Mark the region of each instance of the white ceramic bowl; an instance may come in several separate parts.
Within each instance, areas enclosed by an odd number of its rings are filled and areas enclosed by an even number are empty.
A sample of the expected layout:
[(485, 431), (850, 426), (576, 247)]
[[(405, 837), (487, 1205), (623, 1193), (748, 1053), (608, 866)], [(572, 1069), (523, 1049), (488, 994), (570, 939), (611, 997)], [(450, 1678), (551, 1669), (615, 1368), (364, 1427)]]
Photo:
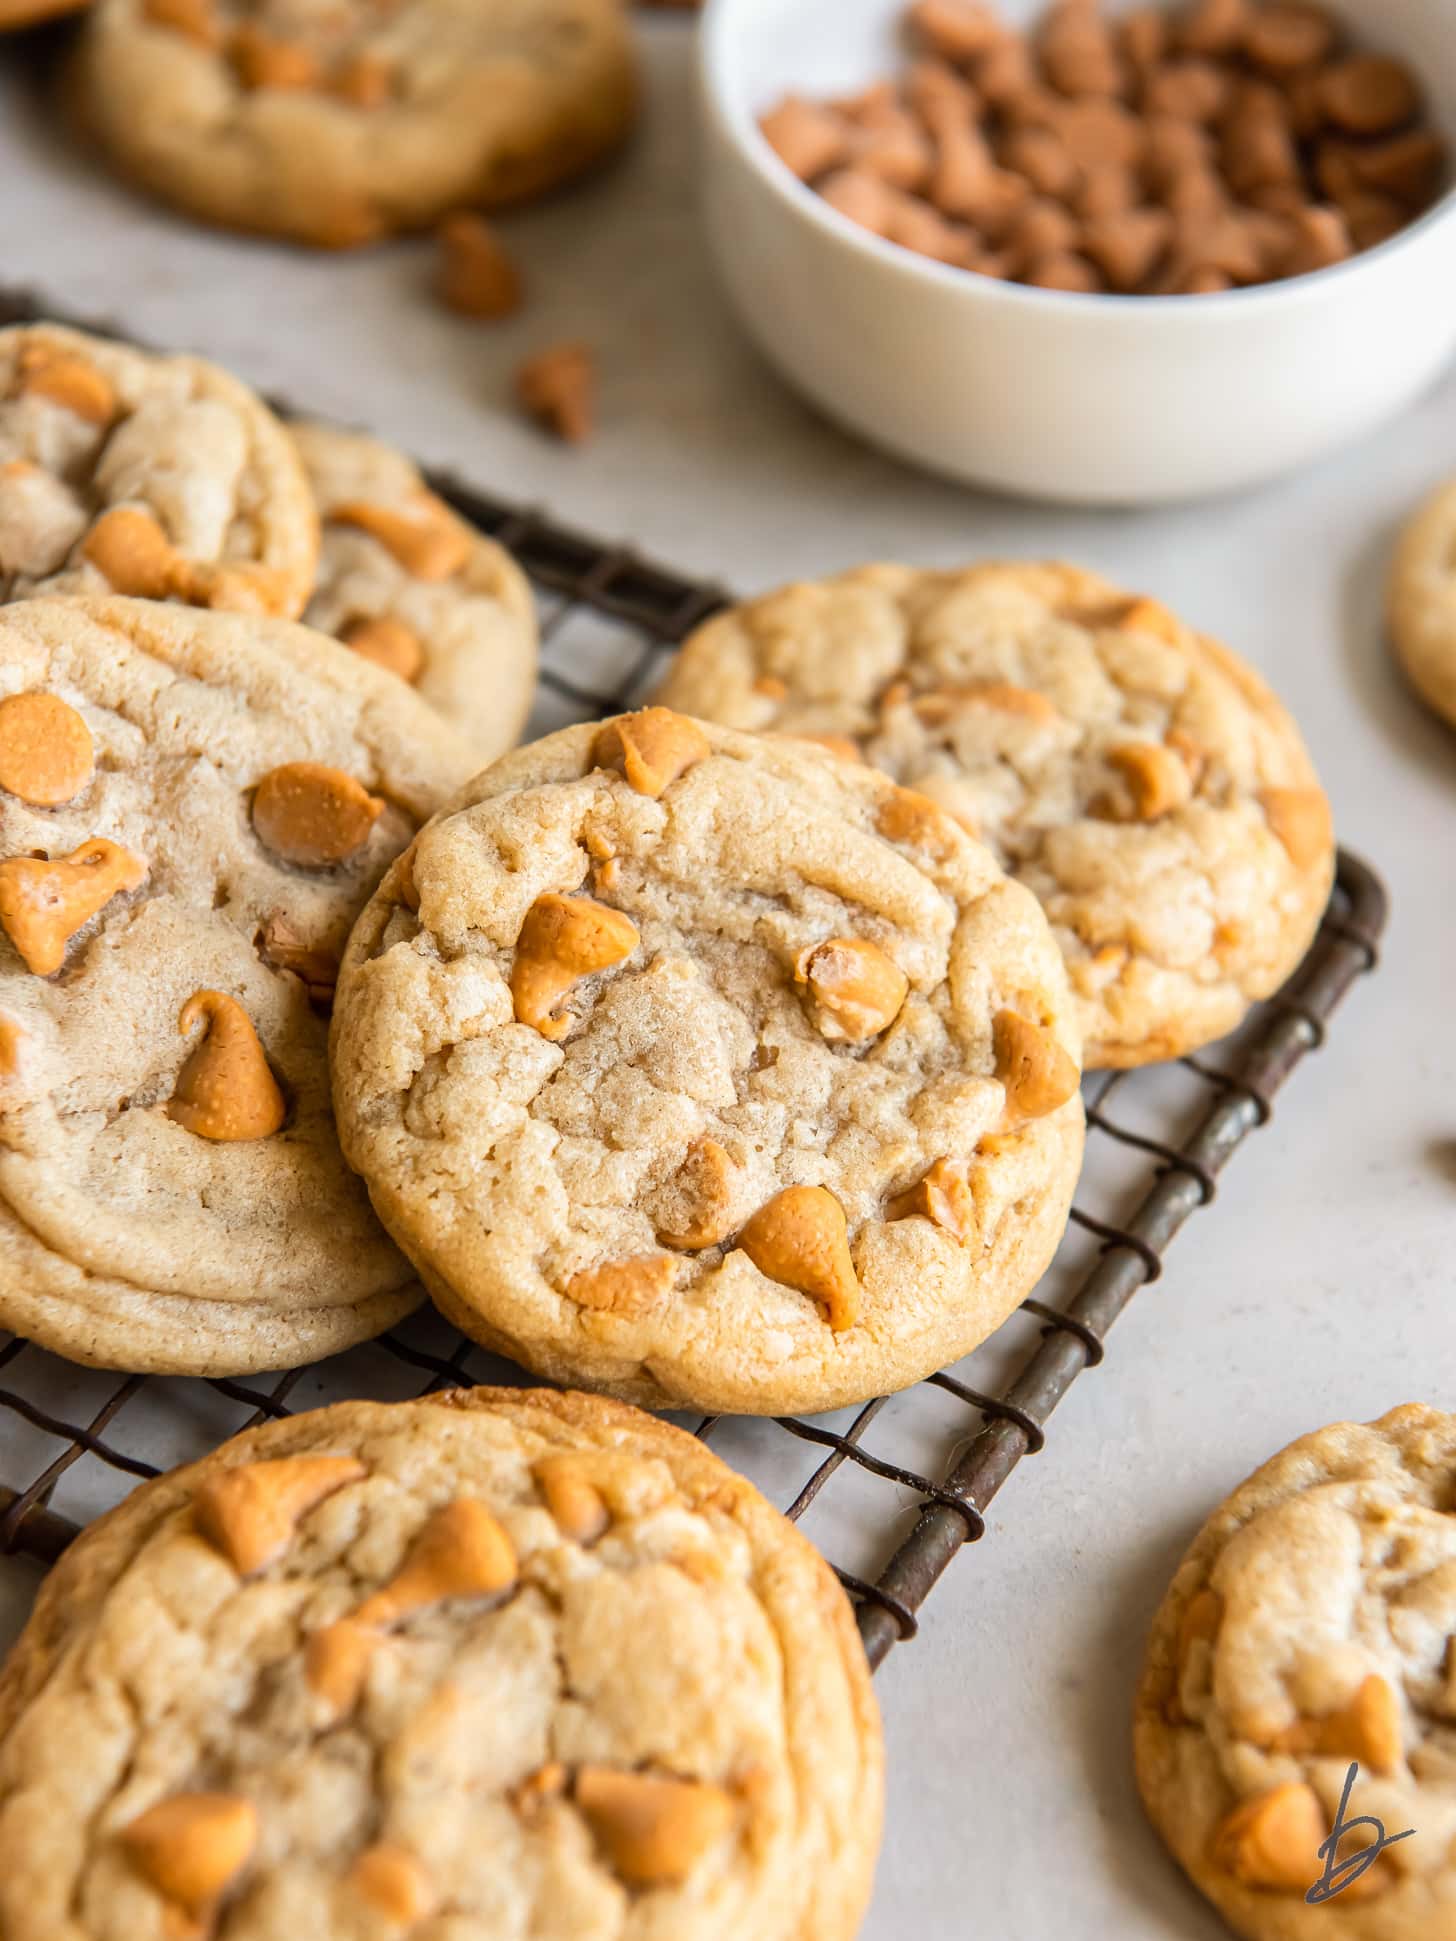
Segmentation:
[[(939, 265), (880, 240), (839, 215), (783, 167), (757, 130), (756, 117), (789, 91), (824, 97), (851, 92), (903, 66), (899, 0), (709, 0), (701, 41), (706, 219), (723, 280), (748, 330), (778, 370), (831, 417), (899, 456), (936, 471), (1017, 494), (1083, 504), (1145, 504), (1249, 485), (1297, 467), (1371, 428), (1419, 394), (1456, 348), (1456, 192), (1391, 241), (1334, 268), (1287, 282), (1215, 295), (1166, 299), (1065, 294), (1000, 282)], [(1405, 56), (1424, 77), (1437, 123), (1456, 137), (1456, 0), (1342, 0), (1338, 8), (1362, 42)], [(1025, 23), (1042, 11), (1041, 0), (1002, 0), (1005, 17)]]

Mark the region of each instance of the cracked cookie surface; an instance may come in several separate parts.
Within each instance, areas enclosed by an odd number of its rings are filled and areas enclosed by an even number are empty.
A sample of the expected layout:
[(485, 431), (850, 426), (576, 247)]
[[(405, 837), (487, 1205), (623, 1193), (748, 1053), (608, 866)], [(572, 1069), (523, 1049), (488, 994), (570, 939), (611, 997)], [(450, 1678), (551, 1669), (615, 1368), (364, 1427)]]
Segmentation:
[[(1256, 1941), (1297, 1941), (1324, 1935), (1343, 1941), (1445, 1941), (1456, 1929), (1456, 1416), (1412, 1404), (1367, 1425), (1339, 1424), (1304, 1437), (1269, 1461), (1215, 1512), (1188, 1551), (1154, 1623), (1135, 1715), (1135, 1757), (1144, 1805), (1171, 1852), (1237, 1933)], [(1414, 1828), (1331, 1900), (1306, 1905), (1305, 1893), (1325, 1872), (1319, 1845), (1328, 1838), (1351, 1761), (1360, 1768), (1344, 1818), (1373, 1814), (1391, 1836)], [(1367, 1828), (1340, 1843), (1340, 1863), (1370, 1844)]]
[(526, 720), (534, 694), (537, 636), (533, 598), (525, 577), (505, 550), (470, 526), (427, 488), (412, 460), (377, 439), (314, 422), (290, 426), (322, 521), (319, 577), (302, 618), (412, 684), (419, 695), (468, 740), (482, 765), (514, 745)]
[(993, 563), (954, 573), (873, 565), (821, 583), (793, 585), (710, 620), (688, 640), (657, 697), (667, 705), (745, 729), (829, 738), (939, 803), (990, 844), (1005, 868), (1039, 897), (1066, 958), (1089, 1066), (1130, 1066), (1179, 1055), (1233, 1029), (1253, 1001), (1274, 992), (1306, 952), (1329, 895), (1335, 858), (1328, 807), (1293, 721), (1250, 669), (1153, 601), (1131, 597), (1096, 576), (1062, 565)]
[(137, 601), (28, 600), (0, 610), (0, 1323), (80, 1362), (206, 1374), (297, 1364), (379, 1331), (419, 1296), (339, 1153), (328, 1098), (326, 1005), (351, 922), (391, 860), (472, 763), (469, 753), (414, 695), (300, 626)]
[(1387, 605), (1390, 640), (1411, 684), (1426, 703), (1449, 722), (1456, 726), (1456, 484), (1456, 480), (1433, 492), (1402, 532), (1390, 576)]
[(544, 1374), (641, 1402), (761, 1413), (830, 1408), (909, 1383), (966, 1352), (993, 1330), (1039, 1278), (1064, 1226), (1083, 1143), (1076, 1037), (1061, 960), (1034, 899), (929, 801), (808, 747), (734, 733), (656, 709), (563, 731), (505, 758), (469, 785), (388, 873), (351, 937), (333, 1022), (335, 1100), (343, 1149), (440, 1306), (470, 1334)]
[(882, 1759), (878, 1714), (847, 1598), (806, 1539), (697, 1441), (636, 1411), (581, 1395), (476, 1389), (400, 1404), (349, 1403), (250, 1431), (200, 1463), (147, 1484), (77, 1541), (52, 1573), (0, 1679), (0, 1923), (12, 1941), (157, 1941), (204, 1930), (218, 1941), (367, 1941), (408, 1932), (423, 1941), (641, 1941), (692, 1934), (694, 1941), (850, 1941), (867, 1898), (881, 1823)]
[(44, 594), (132, 595), (222, 609), (297, 617), (309, 593), (318, 559), (318, 523), (301, 463), (282, 425), (252, 392), (220, 368), (192, 356), (154, 354), (54, 325), (42, 324), (0, 329), (0, 600)]
[(490, 206), (534, 196), (585, 170), (618, 145), (634, 119), (636, 89), (630, 28), (621, 0), (244, 0), (97, 0), (77, 56), (72, 82), (81, 117), (120, 169), (152, 192), (210, 221), (328, 247), (350, 247), (432, 222), (459, 206)]

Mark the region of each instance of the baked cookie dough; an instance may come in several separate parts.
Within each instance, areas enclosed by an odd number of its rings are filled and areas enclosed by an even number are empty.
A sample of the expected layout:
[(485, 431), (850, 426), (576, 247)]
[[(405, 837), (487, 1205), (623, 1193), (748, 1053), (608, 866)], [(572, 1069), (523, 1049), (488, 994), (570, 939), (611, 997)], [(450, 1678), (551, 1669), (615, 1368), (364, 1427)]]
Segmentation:
[(80, 117), (120, 169), (148, 190), (208, 221), (330, 248), (350, 247), (432, 222), (460, 205), (493, 206), (537, 195), (591, 166), (619, 144), (632, 123), (636, 94), (631, 32), (622, 0), (97, 0), (78, 54), (72, 88)]
[(197, 1464), (146, 1484), (75, 1543), (52, 1573), (0, 1680), (0, 1924), (9, 1941), (162, 1941), (205, 1933), (226, 1941), (378, 1941), (407, 1934), (459, 1941), (805, 1941), (851, 1941), (868, 1895), (882, 1816), (882, 1749), (877, 1709), (847, 1599), (807, 1540), (699, 1442), (638, 1412), (582, 1395), (477, 1389), (397, 1405), (349, 1403), (251, 1431)]
[(42, 593), (122, 594), (293, 618), (303, 611), (319, 559), (317, 519), (301, 464), (281, 424), (253, 393), (221, 369), (196, 357), (155, 354), (49, 324), (0, 329), (0, 602)]
[[(1409, 1405), (1367, 1425), (1339, 1424), (1302, 1438), (1262, 1467), (1210, 1518), (1183, 1562), (1155, 1621), (1136, 1709), (1135, 1757), (1143, 1803), (1174, 1856), (1237, 1933), (1256, 1941), (1449, 1941), (1456, 1925), (1456, 1416)], [(1332, 1898), (1307, 1904), (1306, 1892), (1326, 1874), (1320, 1845), (1329, 1839), (1351, 1761), (1360, 1767), (1342, 1822), (1368, 1814), (1399, 1840)], [(1375, 1830), (1365, 1827), (1340, 1840), (1336, 1866), (1370, 1846)]]
[(370, 437), (307, 422), (291, 428), (321, 516), (322, 536), (318, 581), (303, 617), (307, 624), (341, 639), (369, 660), (405, 680), (470, 742), (482, 765), (515, 744), (530, 710), (535, 684), (537, 632), (532, 594), (523, 574), (505, 550), (475, 530), (427, 489), (415, 465), (400, 452)]
[(809, 747), (738, 734), (655, 709), (562, 731), (507, 757), (470, 783), (390, 871), (354, 930), (340, 980), (332, 1047), (341, 1144), (443, 1311), (475, 1338), (544, 1375), (649, 1404), (756, 1413), (829, 1409), (908, 1384), (972, 1349), (1028, 1294), (1061, 1238), (1084, 1139), (1076, 1037), (1062, 964), (1034, 898), (1002, 875), (990, 854), (922, 798)]
[(354, 918), (391, 860), (471, 765), (469, 751), (399, 684), (296, 625), (137, 601), (31, 600), (0, 609), (0, 1324), (76, 1361), (125, 1369), (217, 1374), (301, 1364), (379, 1331), (414, 1304), (419, 1292), (340, 1157), (329, 1106), (326, 1011), (337, 962)]
[(1233, 1029), (1252, 1002), (1275, 991), (1304, 956), (1328, 900), (1335, 859), (1328, 806), (1293, 721), (1252, 670), (1152, 600), (1130, 597), (1096, 576), (1063, 565), (993, 563), (953, 573), (873, 565), (818, 584), (793, 585), (710, 620), (689, 639), (657, 697), (666, 705), (740, 728), (827, 738), (850, 759), (862, 758), (936, 801), (984, 839), (1007, 870), (1039, 897), (1067, 961), (1088, 1067), (1131, 1066), (1183, 1054)]
[(1388, 592), (1388, 621), (1391, 643), (1411, 684), (1426, 703), (1449, 722), (1456, 724), (1456, 484), (1455, 480), (1433, 493), (1403, 531), (1392, 567)]

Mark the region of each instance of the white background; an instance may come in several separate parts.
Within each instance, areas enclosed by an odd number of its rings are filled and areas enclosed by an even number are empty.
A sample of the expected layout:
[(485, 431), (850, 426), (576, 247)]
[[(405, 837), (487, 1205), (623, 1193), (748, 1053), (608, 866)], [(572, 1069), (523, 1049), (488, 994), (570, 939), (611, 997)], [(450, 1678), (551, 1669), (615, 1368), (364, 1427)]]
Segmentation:
[[(996, 553), (1065, 555), (1160, 597), (1252, 659), (1295, 708), (1329, 787), (1342, 839), (1380, 866), (1395, 902), (1385, 969), (1355, 993), (1332, 1035), (1228, 1174), (1220, 1200), (1174, 1251), (1167, 1277), (1120, 1322), (1104, 1369), (1078, 1383), (1040, 1460), (1021, 1469), (996, 1505), (986, 1543), (960, 1560), (927, 1607), (920, 1639), (895, 1653), (878, 1679), (890, 1747), (890, 1812), (869, 1941), (970, 1936), (996, 1922), (1036, 1937), (1214, 1937), (1223, 1931), (1165, 1860), (1142, 1822), (1130, 1780), (1126, 1721), (1144, 1633), (1164, 1583), (1204, 1513), (1258, 1462), (1304, 1429), (1416, 1398), (1455, 1408), (1451, 1258), (1456, 1251), (1456, 1068), (1451, 999), (1456, 942), (1456, 737), (1419, 711), (1390, 671), (1380, 632), (1381, 585), (1394, 529), (1416, 496), (1456, 464), (1456, 381), (1377, 436), (1308, 475), (1239, 500), (1145, 515), (1063, 514), (979, 497), (900, 470), (818, 422), (758, 363), (719, 304), (691, 207), (690, 25), (667, 20), (652, 26), (646, 131), (626, 164), (598, 183), (506, 225), (532, 285), (528, 310), (503, 327), (456, 320), (429, 302), (430, 245), (410, 242), (349, 259), (314, 257), (192, 229), (133, 199), (66, 146), (30, 81), (0, 76), (0, 278), (32, 281), (73, 311), (112, 314), (143, 336), (217, 356), (247, 378), (376, 429), (505, 496), (548, 503), (569, 520), (744, 591), (878, 557), (945, 566)], [(526, 351), (565, 335), (590, 339), (602, 358), (601, 435), (585, 453), (554, 446), (514, 416), (508, 374)], [(18, 1626), (36, 1580), (28, 1565), (0, 1563), (0, 1622)]]

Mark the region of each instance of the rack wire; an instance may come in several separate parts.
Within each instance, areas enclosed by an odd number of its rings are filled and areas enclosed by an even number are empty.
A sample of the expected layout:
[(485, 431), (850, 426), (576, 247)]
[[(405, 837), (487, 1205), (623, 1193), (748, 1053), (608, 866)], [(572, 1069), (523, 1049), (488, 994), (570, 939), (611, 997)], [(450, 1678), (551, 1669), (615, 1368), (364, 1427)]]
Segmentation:
[[(1223, 1167), (1272, 1113), (1276, 1096), (1324, 1037), (1350, 987), (1376, 966), (1387, 910), (1384, 888), (1366, 863), (1342, 850), (1333, 895), (1315, 944), (1292, 981), (1213, 1054), (1136, 1072), (1094, 1074), (1087, 1080), (1088, 1156), (1064, 1243), (1041, 1285), (982, 1350), (906, 1392), (816, 1420), (712, 1417), (685, 1422), (811, 1531), (853, 1599), (868, 1659), (876, 1667), (897, 1642), (915, 1637), (921, 1605), (960, 1549), (984, 1536), (988, 1507), (1022, 1461), (1043, 1451), (1050, 1416), (1080, 1374), (1103, 1363), (1109, 1331), (1140, 1288), (1162, 1277), (1168, 1246), (1190, 1216), (1214, 1203)], [(49, 1563), (134, 1481), (193, 1458), (252, 1424), (353, 1395), (391, 1399), (521, 1375), (426, 1311), (367, 1345), (310, 1368), (246, 1380), (123, 1377), (74, 1368), (18, 1337), (0, 1335), (0, 1550)], [(674, 646), (728, 594), (558, 523), (545, 510), (521, 508), (434, 473), (430, 486), (514, 554), (535, 584), (542, 609), (541, 691), (530, 733), (634, 705), (656, 683)], [(0, 290), (0, 325), (58, 314), (28, 294)]]

